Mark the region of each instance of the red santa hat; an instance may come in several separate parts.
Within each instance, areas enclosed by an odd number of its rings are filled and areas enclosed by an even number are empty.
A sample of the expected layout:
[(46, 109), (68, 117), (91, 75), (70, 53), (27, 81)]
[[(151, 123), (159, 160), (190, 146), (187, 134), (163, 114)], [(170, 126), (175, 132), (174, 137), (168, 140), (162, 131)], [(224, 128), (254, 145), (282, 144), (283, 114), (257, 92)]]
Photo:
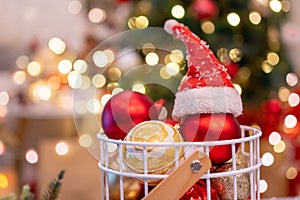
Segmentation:
[(190, 29), (174, 20), (168, 20), (165, 24), (164, 29), (171, 34), (173, 34), (176, 38), (181, 40), (185, 43), (187, 50), (188, 71), (179, 87), (175, 97), (175, 103), (172, 115), (175, 120), (180, 120), (183, 116), (203, 113), (230, 113), (236, 116), (240, 115), (242, 112), (242, 102), (239, 94), (232, 84), (231, 79), (225, 68), (214, 55), (205, 42), (195, 35)]

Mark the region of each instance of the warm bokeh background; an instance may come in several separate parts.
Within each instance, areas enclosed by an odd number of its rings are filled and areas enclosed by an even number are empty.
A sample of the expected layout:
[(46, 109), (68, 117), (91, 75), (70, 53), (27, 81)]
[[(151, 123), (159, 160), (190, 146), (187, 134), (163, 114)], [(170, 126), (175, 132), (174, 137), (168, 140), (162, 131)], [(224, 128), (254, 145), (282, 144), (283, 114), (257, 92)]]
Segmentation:
[[(300, 92), (298, 78), (300, 74), (300, 22), (299, 18), (300, 0), (252, 0), (246, 1), (224, 0), (190, 0), (186, 1), (156, 0), (44, 0), (0, 1), (0, 183), (0, 197), (20, 190), (22, 184), (29, 183), (38, 196), (43, 189), (62, 169), (66, 169), (61, 199), (100, 199), (100, 172), (97, 166), (98, 154), (96, 134), (101, 128), (96, 117), (100, 116), (103, 106), (112, 93), (123, 87), (117, 83), (124, 73), (135, 66), (144, 64), (154, 66), (158, 63), (164, 66), (172, 62), (173, 73), (183, 74), (186, 70), (185, 63), (180, 57), (173, 60), (179, 54), (162, 52), (152, 44), (141, 44), (139, 51), (129, 51), (125, 48), (117, 50), (109, 47), (104, 51), (90, 54), (95, 46), (115, 34), (125, 30), (151, 27), (162, 27), (166, 19), (174, 18), (187, 25), (201, 38), (207, 41), (211, 48), (228, 70), (236, 87), (240, 91), (244, 104), (244, 115), (238, 118), (241, 124), (246, 124), (259, 128), (264, 132), (261, 141), (261, 154), (263, 161), (261, 172), (261, 197), (279, 197), (300, 195), (300, 139), (299, 134)], [(133, 82), (132, 88), (148, 95), (155, 101), (160, 98), (166, 99), (165, 105), (170, 115), (174, 97), (168, 90), (152, 85)], [(108, 72), (94, 73), (86, 59), (96, 55), (105, 57), (107, 63), (93, 63), (101, 68), (110, 65)], [(166, 70), (160, 74), (162, 80), (174, 81), (171, 77), (177, 75), (171, 74)], [(90, 95), (88, 88), (96, 88), (95, 97)], [(78, 89), (83, 91), (73, 96), (73, 89)], [(111, 62), (119, 56), (117, 62)]]

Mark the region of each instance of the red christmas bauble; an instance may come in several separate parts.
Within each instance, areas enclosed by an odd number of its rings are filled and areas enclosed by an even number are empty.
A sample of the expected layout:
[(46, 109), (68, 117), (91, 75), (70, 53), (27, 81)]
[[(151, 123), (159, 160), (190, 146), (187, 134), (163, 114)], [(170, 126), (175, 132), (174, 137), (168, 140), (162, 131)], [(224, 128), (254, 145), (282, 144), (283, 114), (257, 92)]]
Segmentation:
[[(207, 190), (205, 182), (202, 180), (200, 180), (190, 188), (180, 199), (181, 200), (206, 200), (208, 199), (207, 194)], [(211, 189), (211, 200), (219, 200), (219, 198), (216, 191), (212, 188)]]
[[(184, 120), (180, 127), (180, 131), (185, 141), (195, 142), (210, 141), (216, 141), (225, 140), (236, 139), (241, 137), (241, 131), (239, 123), (233, 115), (228, 113), (218, 113), (216, 114), (198, 114), (187, 116)], [(231, 159), (232, 155), (231, 145), (222, 145), (216, 146), (210, 148), (209, 156), (213, 165), (218, 165), (222, 164)], [(236, 143), (236, 152), (238, 149), (239, 145)]]
[(153, 101), (147, 96), (141, 93), (127, 90), (129, 91), (124, 91), (117, 94), (110, 99), (105, 105), (102, 114), (101, 120), (103, 129), (105, 133), (109, 138), (114, 139), (123, 139), (132, 128), (136, 125), (144, 121), (147, 121), (153, 119), (158, 119), (158, 112), (155, 106)]
[(208, 20), (216, 18), (218, 16), (219, 12), (218, 8), (216, 4), (213, 0), (194, 0), (192, 4), (191, 5), (191, 10), (195, 17), (200, 20)]

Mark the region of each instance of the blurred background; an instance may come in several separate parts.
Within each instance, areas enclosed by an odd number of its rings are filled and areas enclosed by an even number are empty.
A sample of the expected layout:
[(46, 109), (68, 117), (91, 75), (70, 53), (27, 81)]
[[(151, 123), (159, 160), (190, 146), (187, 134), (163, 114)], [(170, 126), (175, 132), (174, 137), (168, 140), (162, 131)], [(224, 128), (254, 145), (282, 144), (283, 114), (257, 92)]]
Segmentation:
[[(134, 51), (124, 56), (118, 62), (112, 63), (119, 53), (109, 48), (97, 54), (105, 57), (107, 63), (95, 63), (98, 67), (111, 65), (105, 76), (100, 73), (88, 74), (89, 66), (85, 58), (91, 57), (92, 49), (111, 36), (125, 30), (142, 29), (149, 27), (163, 27), (165, 20), (173, 18), (185, 24), (202, 39), (206, 41), (228, 71), (243, 100), (245, 112), (238, 119), (241, 124), (255, 126), (263, 131), (261, 142), (261, 154), (263, 163), (260, 184), (262, 197), (279, 197), (300, 195), (300, 96), (299, 80), (300, 66), (300, 22), (299, 18), (300, 0), (186, 0), (54, 0), (50, 1), (26, 0), (0, 1), (0, 182), (0, 197), (20, 191), (21, 185), (28, 183), (37, 196), (63, 168), (66, 172), (60, 199), (100, 199), (100, 187), (99, 170), (97, 166), (97, 140), (95, 135), (100, 129), (86, 117), (100, 115), (103, 106), (113, 91), (122, 87), (117, 83), (125, 69), (142, 64), (153, 66), (161, 63), (160, 79), (173, 81), (171, 77), (179, 73), (184, 74), (186, 70), (185, 62), (176, 49), (168, 54), (162, 53), (151, 43), (142, 44), (141, 51)], [(154, 100), (163, 98), (170, 114), (175, 96), (163, 88), (132, 82), (132, 88), (148, 95)], [(95, 98), (85, 101), (73, 101), (73, 89), (84, 89), (92, 87), (100, 91)], [(73, 114), (74, 109), (76, 113), (75, 121)]]

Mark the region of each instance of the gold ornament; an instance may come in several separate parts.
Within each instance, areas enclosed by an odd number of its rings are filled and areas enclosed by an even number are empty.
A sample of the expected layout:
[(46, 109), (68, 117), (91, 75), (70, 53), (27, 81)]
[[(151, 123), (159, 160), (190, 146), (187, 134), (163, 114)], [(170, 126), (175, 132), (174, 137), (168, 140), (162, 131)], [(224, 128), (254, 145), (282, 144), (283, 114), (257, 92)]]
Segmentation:
[[(234, 199), (234, 180), (233, 176), (228, 176), (224, 177), (221, 177), (215, 178), (211, 180), (212, 184), (212, 186), (217, 192), (221, 200), (225, 200)], [(240, 200), (245, 200), (249, 197), (250, 191), (250, 182), (249, 173), (242, 173), (244, 174), (240, 174), (236, 175), (237, 188), (237, 199)], [(215, 169), (215, 173), (222, 172), (229, 172), (233, 170), (233, 168), (232, 163), (227, 163)], [(241, 166), (237, 164), (236, 167), (237, 170), (242, 168)]]
[[(124, 199), (127, 200), (137, 200), (142, 198), (144, 194), (143, 192), (143, 188), (142, 184), (138, 182), (134, 179), (133, 178), (123, 177), (123, 183)], [(107, 174), (107, 176), (109, 187), (109, 199), (114, 200), (119, 200), (121, 195), (120, 194), (120, 177), (116, 175), (112, 174)]]
[(246, 155), (242, 153), (240, 149), (239, 149), (237, 153), (236, 154), (236, 163), (242, 167), (243, 168), (247, 168), (248, 166), (248, 164), (249, 156)]
[[(183, 157), (183, 147), (165, 146), (139, 146), (134, 144), (132, 145), (124, 145), (122, 151), (123, 149), (123, 161), (128, 170), (138, 173), (144, 173), (144, 157), (147, 161), (147, 170), (146, 168), (148, 174), (165, 174), (166, 172), (171, 170), (174, 166), (176, 159), (179, 159)], [(135, 126), (127, 135), (124, 140), (134, 142), (148, 142), (155, 143), (166, 142), (170, 143), (179, 142), (184, 142), (180, 134), (177, 129), (170, 125), (160, 121), (153, 120), (149, 121), (143, 122)], [(157, 184), (160, 180), (148, 180), (149, 185)], [(176, 154), (176, 148), (178, 149)]]

